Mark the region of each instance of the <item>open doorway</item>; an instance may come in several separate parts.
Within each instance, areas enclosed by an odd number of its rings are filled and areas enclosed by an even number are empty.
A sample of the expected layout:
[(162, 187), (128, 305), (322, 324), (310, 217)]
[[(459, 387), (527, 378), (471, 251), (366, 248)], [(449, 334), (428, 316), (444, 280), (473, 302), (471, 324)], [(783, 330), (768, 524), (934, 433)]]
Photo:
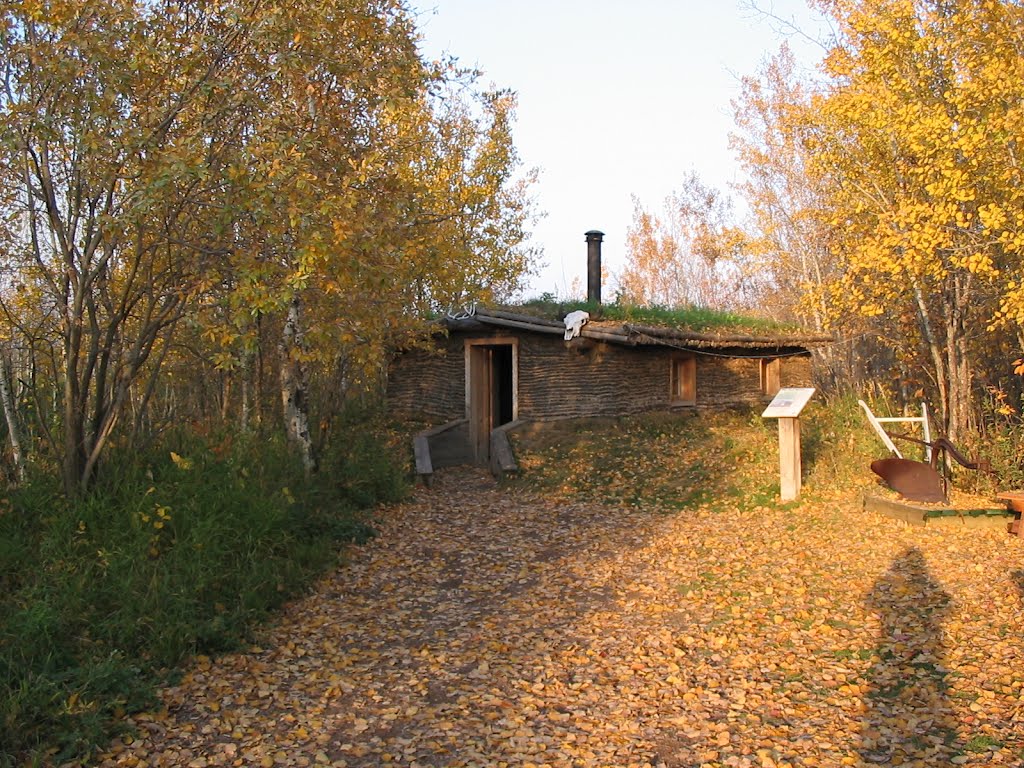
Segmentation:
[(467, 365), (467, 379), (466, 394), (470, 439), (475, 460), (479, 463), (487, 463), (490, 458), (490, 435), (493, 429), (513, 421), (517, 416), (517, 390), (518, 346), (516, 338), (493, 338), (466, 341)]

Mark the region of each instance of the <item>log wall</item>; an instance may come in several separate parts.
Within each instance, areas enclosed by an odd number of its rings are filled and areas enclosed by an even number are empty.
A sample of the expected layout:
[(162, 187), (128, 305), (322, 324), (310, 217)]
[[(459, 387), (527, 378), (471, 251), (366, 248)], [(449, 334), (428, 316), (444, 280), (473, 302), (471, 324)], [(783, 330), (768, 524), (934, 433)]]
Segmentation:
[(389, 409), (397, 415), (420, 418), (439, 423), (465, 418), (465, 362), (462, 337), (440, 339), (436, 352), (418, 350), (402, 353), (392, 360), (388, 373), (387, 398)]
[[(667, 347), (629, 347), (580, 338), (565, 342), (558, 336), (519, 332), (518, 416), (522, 420), (550, 420), (581, 417), (629, 415), (652, 410), (670, 409), (670, 360), (679, 352)], [(394, 413), (441, 422), (465, 417), (465, 338), (487, 338), (487, 333), (475, 333), (470, 336), (455, 334), (438, 342), (439, 355), (416, 350), (395, 358), (389, 372), (388, 403)], [(696, 409), (766, 404), (771, 398), (761, 393), (759, 361), (755, 358), (723, 357), (697, 354), (696, 381)], [(782, 387), (811, 386), (811, 365), (809, 356), (790, 356), (781, 359), (780, 379)], [(505, 328), (498, 334), (507, 338), (511, 333)]]
[(641, 412), (667, 406), (669, 392), (669, 378), (668, 357), (658, 351), (626, 347), (585, 339), (577, 339), (567, 343), (560, 338), (524, 334), (520, 342), (519, 365), (519, 417), (525, 420), (539, 420), (597, 416), (615, 416)]

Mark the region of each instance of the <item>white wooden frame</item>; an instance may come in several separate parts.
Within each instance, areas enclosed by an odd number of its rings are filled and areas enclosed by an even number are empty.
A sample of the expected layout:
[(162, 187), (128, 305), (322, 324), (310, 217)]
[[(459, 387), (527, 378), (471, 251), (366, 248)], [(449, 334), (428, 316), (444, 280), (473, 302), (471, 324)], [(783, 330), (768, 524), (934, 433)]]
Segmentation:
[[(931, 435), (926, 403), (921, 402), (921, 417), (876, 417), (872, 412), (867, 404), (862, 400), (857, 400), (865, 413), (869, 422), (889, 450), (898, 458), (903, 458), (902, 454), (895, 445), (882, 424), (887, 423), (921, 423), (923, 433), (923, 441), (927, 444), (931, 442)], [(930, 445), (926, 445), (925, 461), (931, 462), (932, 449)]]

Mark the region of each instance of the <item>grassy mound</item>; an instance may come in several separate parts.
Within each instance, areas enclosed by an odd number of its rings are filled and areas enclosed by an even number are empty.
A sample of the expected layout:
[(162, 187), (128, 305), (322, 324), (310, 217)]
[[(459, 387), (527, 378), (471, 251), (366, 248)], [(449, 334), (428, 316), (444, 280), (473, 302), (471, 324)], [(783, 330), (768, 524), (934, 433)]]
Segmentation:
[[(689, 508), (714, 500), (726, 500), (740, 508), (754, 507), (775, 501), (779, 492), (778, 442), (776, 420), (762, 419), (759, 411), (731, 410), (680, 414), (654, 413), (621, 420), (585, 420), (553, 423), (511, 434), (521, 473), (513, 482), (559, 496), (586, 496), (613, 503), (670, 511)], [(884, 452), (853, 399), (826, 403), (813, 401), (801, 417), (805, 493), (826, 493), (839, 486), (870, 485), (873, 481), (867, 465)]]

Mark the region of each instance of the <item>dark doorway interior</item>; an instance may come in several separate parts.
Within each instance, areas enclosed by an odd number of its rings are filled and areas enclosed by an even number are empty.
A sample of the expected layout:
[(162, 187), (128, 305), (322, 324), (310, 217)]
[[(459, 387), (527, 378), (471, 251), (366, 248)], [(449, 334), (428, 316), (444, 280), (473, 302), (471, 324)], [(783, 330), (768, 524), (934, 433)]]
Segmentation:
[(500, 345), (492, 348), (491, 364), (492, 368), (492, 428), (506, 424), (513, 420), (513, 354), (512, 345)]

